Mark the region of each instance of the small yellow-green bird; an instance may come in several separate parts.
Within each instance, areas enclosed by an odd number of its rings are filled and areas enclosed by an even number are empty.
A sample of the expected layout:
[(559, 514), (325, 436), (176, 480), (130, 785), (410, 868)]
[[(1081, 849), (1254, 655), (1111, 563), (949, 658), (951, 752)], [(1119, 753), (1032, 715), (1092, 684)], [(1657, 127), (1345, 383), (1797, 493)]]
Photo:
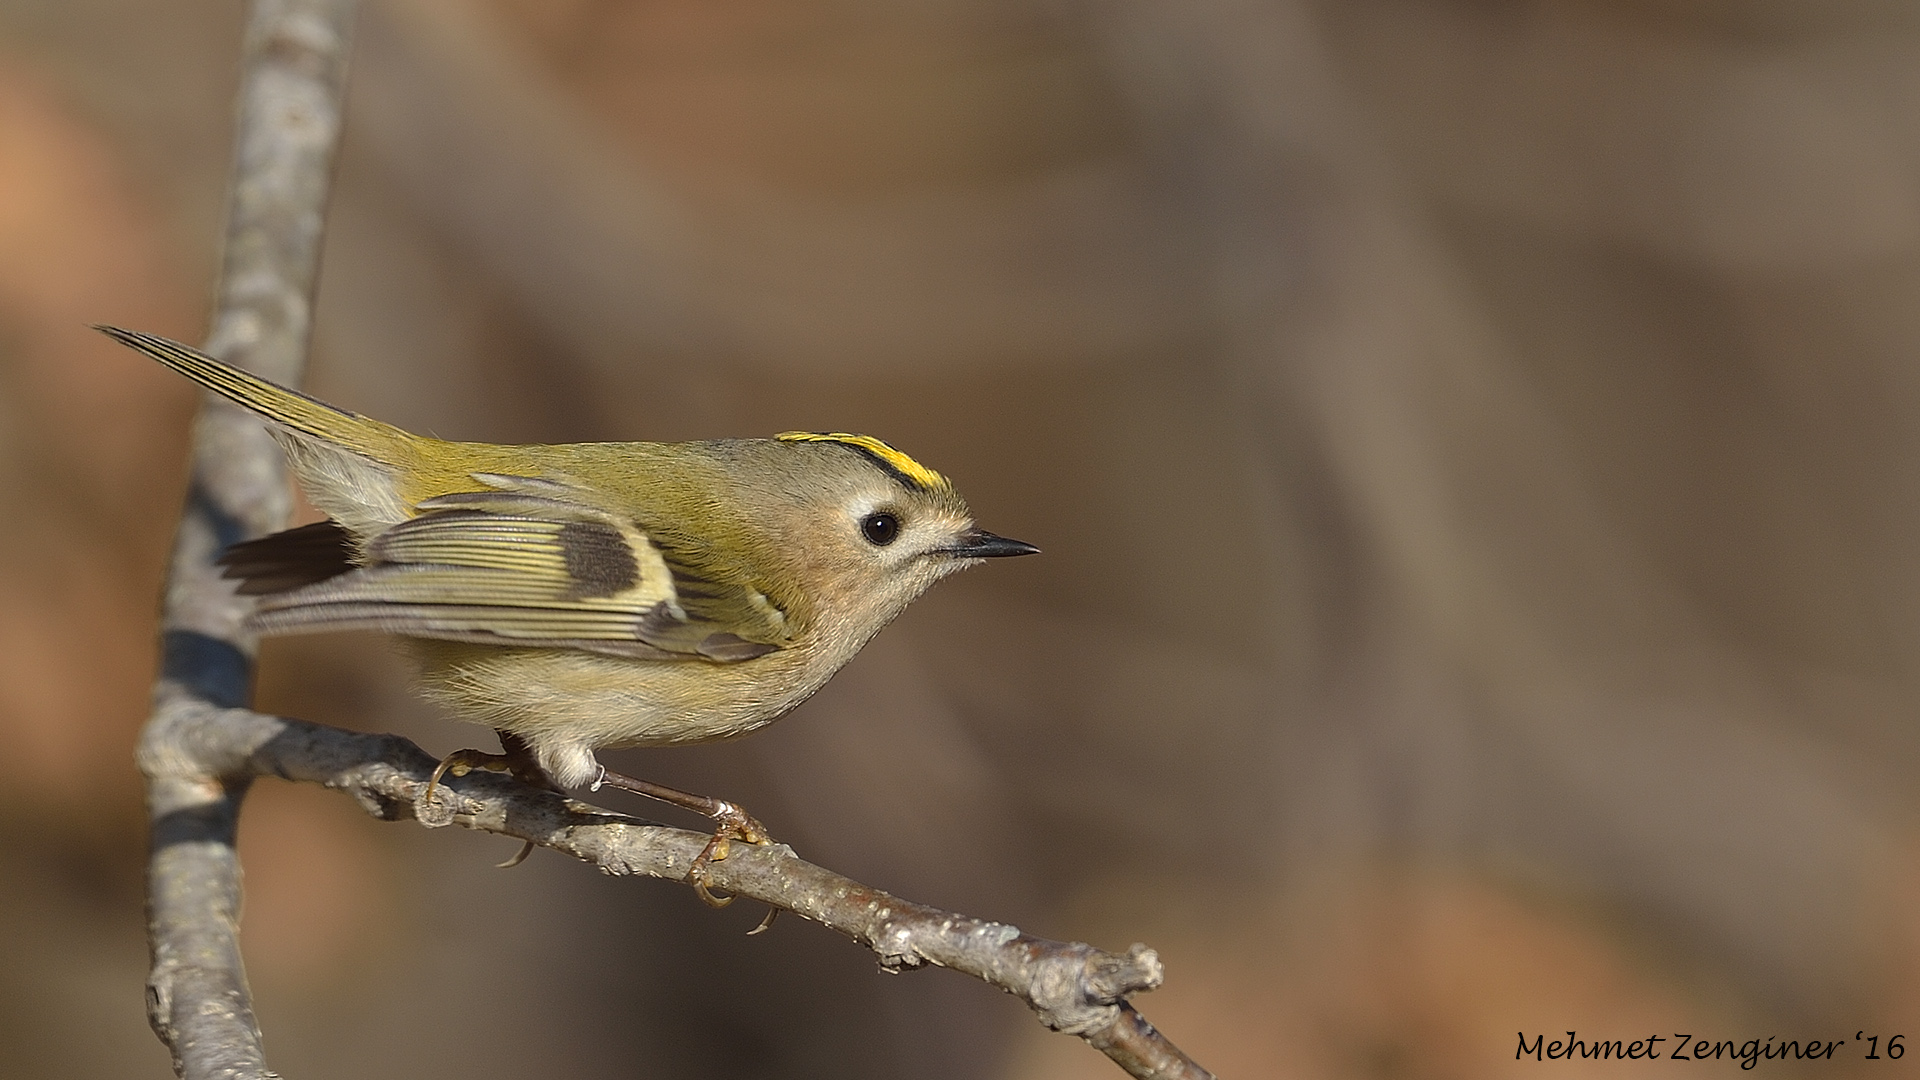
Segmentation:
[(951, 481), (876, 438), (842, 433), (787, 433), (768, 439), (507, 446), (431, 439), (321, 403), (165, 338), (102, 326), (104, 332), (269, 420), (307, 497), (331, 519), (235, 546), (223, 560), (244, 591), (261, 597), (248, 625), (261, 634), (358, 629), (389, 631), (419, 641), (424, 691), (463, 718), (497, 728), (508, 754), (460, 751), (441, 765), (461, 774), (475, 765), (539, 771), (565, 788), (607, 782), (694, 807), (722, 822), (711, 857), (724, 857), (726, 837), (764, 841), (764, 831), (735, 806), (608, 773), (594, 755), (600, 749), (724, 740), (762, 727), (801, 703), (933, 582), (983, 559), (1036, 553), (1036, 547), (978, 529)]

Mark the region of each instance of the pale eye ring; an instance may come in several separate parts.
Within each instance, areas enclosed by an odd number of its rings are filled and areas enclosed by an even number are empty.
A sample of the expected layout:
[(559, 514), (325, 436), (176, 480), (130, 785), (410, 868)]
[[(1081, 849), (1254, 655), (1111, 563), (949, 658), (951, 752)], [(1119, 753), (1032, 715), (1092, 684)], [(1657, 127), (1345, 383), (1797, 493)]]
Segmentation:
[(867, 515), (860, 521), (860, 529), (863, 536), (868, 542), (876, 546), (885, 546), (891, 544), (899, 536), (901, 525), (899, 515), (886, 511), (878, 511)]

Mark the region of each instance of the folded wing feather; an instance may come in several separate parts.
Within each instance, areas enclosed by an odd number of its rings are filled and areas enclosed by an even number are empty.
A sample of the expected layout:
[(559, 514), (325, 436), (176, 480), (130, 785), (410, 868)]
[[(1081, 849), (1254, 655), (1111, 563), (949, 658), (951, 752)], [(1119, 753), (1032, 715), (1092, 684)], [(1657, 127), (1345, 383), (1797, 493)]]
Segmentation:
[[(421, 513), (370, 538), (361, 567), (264, 598), (249, 622), (261, 634), (371, 628), (410, 636), (518, 647), (572, 648), (634, 658), (744, 661), (779, 648), (781, 620), (766, 618), (744, 624), (722, 624), (688, 611), (680, 600), (675, 571), (659, 547), (636, 524), (569, 496), (574, 491), (557, 480), (486, 475), (475, 476), (494, 490), (441, 496), (418, 503)], [(715, 588), (703, 579), (700, 596)]]

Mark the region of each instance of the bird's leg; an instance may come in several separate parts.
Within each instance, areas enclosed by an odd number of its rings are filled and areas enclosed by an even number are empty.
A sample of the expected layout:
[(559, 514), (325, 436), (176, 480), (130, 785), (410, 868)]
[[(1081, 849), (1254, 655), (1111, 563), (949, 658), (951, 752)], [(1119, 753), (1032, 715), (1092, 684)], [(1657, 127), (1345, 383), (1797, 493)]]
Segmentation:
[[(464, 776), (476, 768), (509, 773), (523, 782), (557, 792), (562, 791), (539, 763), (537, 757), (525, 740), (510, 732), (496, 729), (504, 752), (496, 754), (472, 749), (458, 750), (446, 756), (435, 768), (420, 801), (430, 803), (441, 777), (449, 773), (456, 777)], [(527, 858), (536, 845), (526, 840), (518, 853), (498, 866), (505, 868), (516, 866)]]
[(505, 759), (507, 770), (522, 782), (564, 795), (564, 790), (540, 763), (537, 756), (528, 742), (518, 735), (503, 729), (496, 729), (496, 734), (502, 745), (503, 753), (499, 756)]
[(706, 816), (716, 823), (715, 833), (690, 866), (687, 878), (703, 901), (716, 908), (731, 903), (732, 897), (718, 897), (712, 894), (707, 885), (708, 864), (726, 859), (732, 841), (760, 844), (771, 843), (771, 838), (764, 826), (737, 804), (707, 796), (697, 795), (602, 769), (594, 786), (608, 785), (681, 807)]

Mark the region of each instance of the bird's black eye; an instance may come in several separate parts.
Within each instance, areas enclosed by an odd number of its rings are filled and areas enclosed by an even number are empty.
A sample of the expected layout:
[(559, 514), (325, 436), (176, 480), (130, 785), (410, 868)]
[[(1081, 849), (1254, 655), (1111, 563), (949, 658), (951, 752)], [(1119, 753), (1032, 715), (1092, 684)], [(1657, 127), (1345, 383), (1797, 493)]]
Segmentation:
[(866, 540), (877, 546), (885, 546), (891, 543), (898, 537), (900, 530), (900, 519), (896, 514), (885, 511), (872, 513), (863, 518), (860, 524), (861, 531)]

